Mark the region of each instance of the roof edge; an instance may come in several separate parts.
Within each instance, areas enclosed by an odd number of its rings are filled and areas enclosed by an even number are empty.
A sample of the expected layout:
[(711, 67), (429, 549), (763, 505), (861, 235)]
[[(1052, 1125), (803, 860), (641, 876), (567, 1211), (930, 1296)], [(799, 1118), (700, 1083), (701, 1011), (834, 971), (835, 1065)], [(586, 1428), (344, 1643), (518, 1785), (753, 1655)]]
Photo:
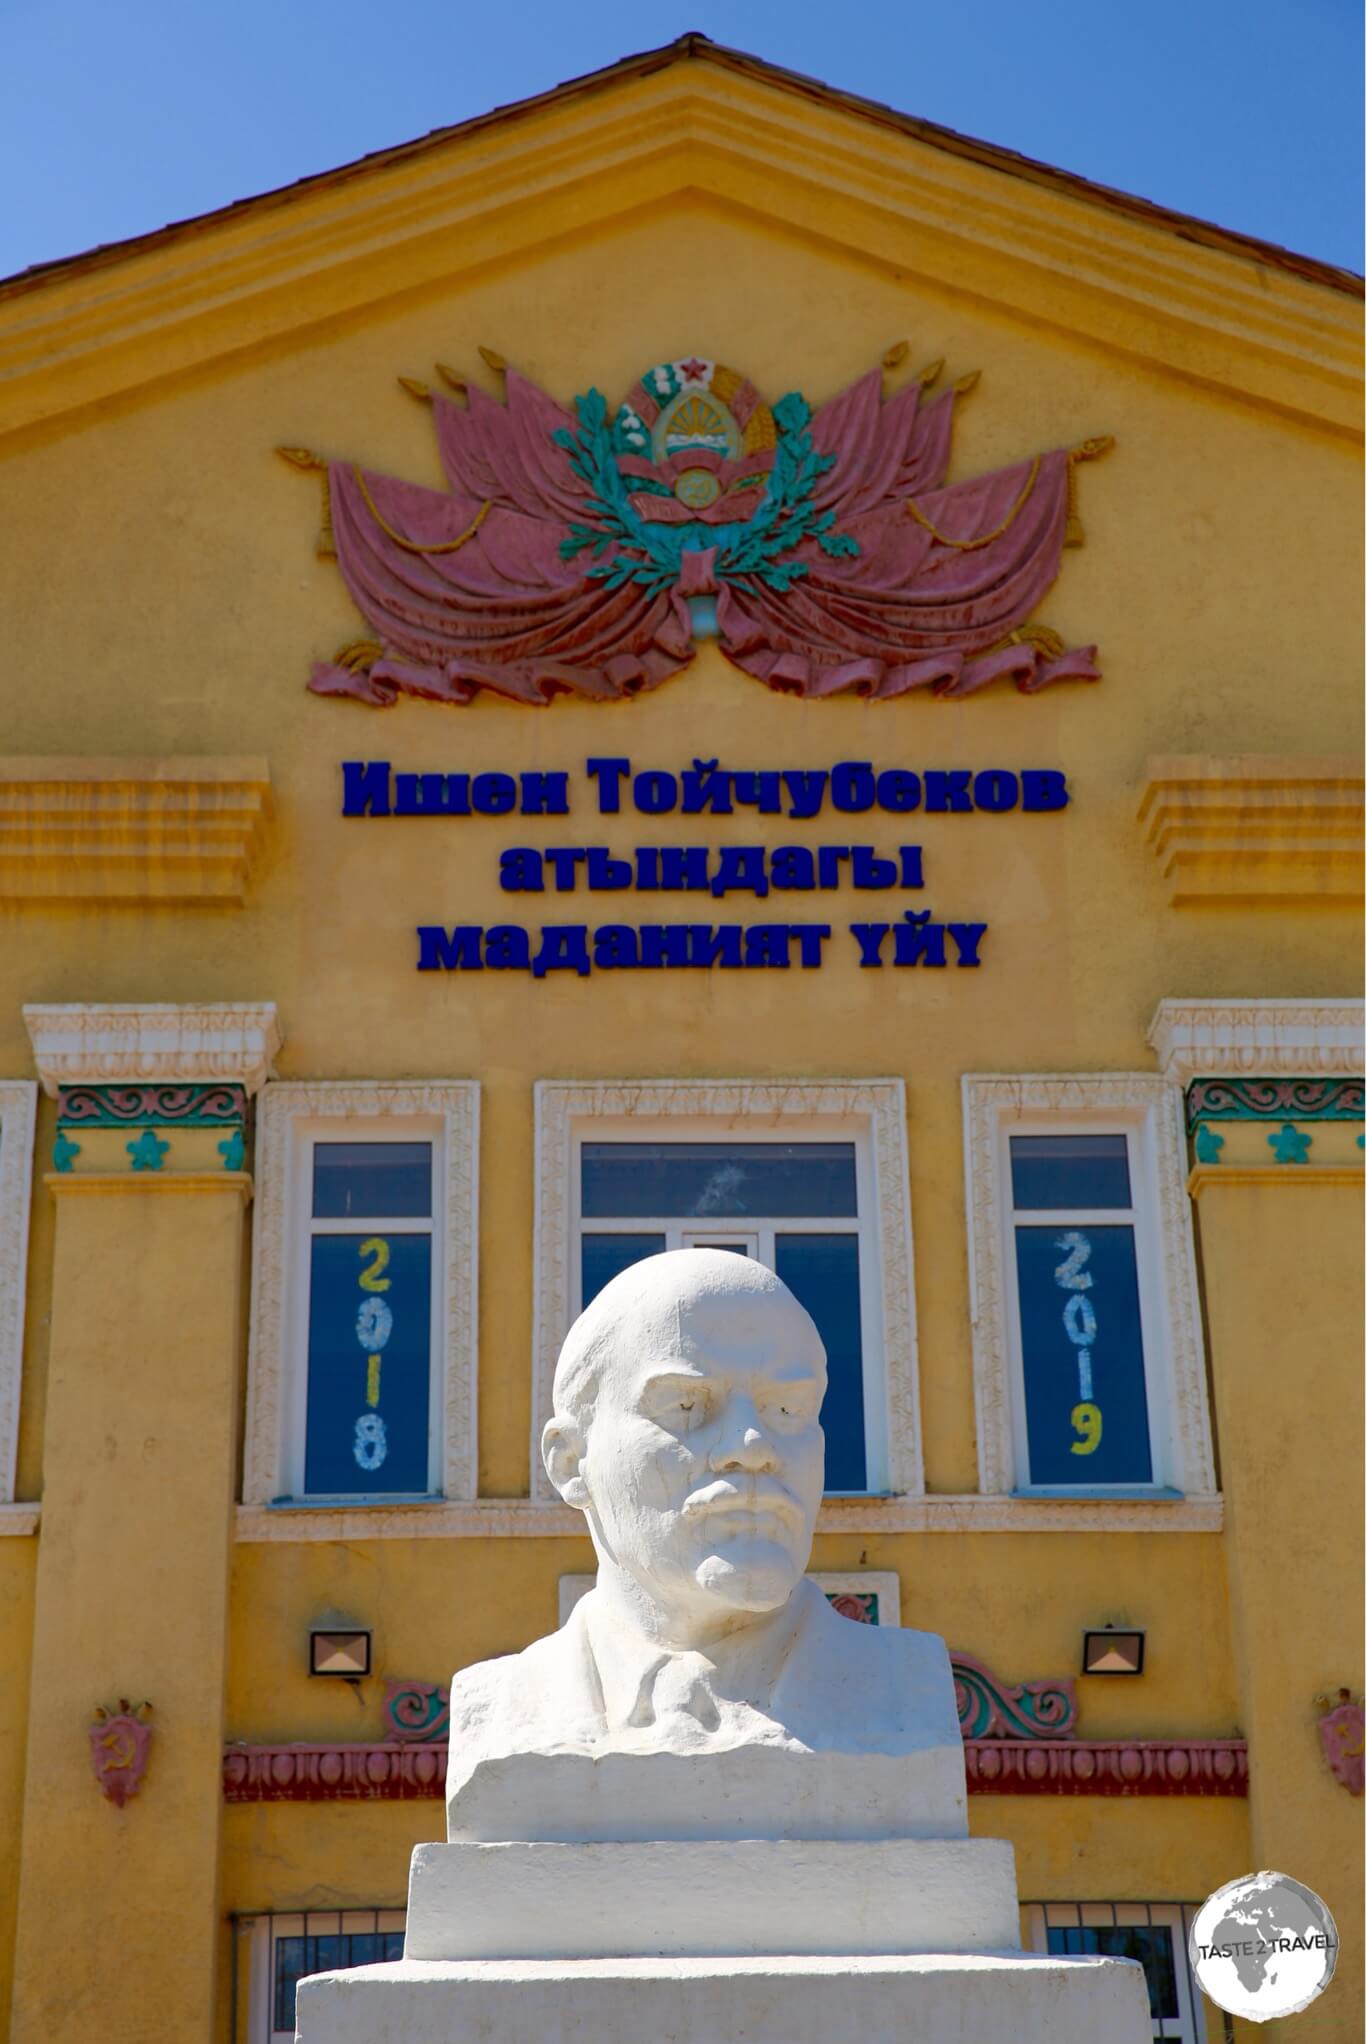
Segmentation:
[(699, 31), (688, 31), (668, 44), (628, 57), (530, 96), (320, 172), (131, 237), (33, 265), (0, 280), (0, 301), (13, 299), (82, 270), (96, 271), (256, 212), (278, 207), (299, 194), (325, 189), (373, 168), (387, 167), (494, 125), (604, 90), (626, 79), (646, 77), (682, 61), (703, 61), (761, 83), (776, 84), (828, 107), (846, 111), (966, 160), (1169, 232), (1185, 241), (1280, 269), (1300, 280), (1355, 297), (1366, 295), (1366, 281), (1350, 270), (1136, 196), (997, 145), (986, 142), (716, 42)]

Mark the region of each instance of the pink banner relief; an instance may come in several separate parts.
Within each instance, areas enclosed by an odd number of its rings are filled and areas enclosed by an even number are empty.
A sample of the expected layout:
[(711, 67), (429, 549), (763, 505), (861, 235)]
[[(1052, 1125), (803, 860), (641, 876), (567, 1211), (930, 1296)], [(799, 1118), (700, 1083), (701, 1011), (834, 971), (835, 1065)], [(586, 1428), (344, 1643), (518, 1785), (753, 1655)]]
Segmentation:
[[(503, 403), (471, 385), (465, 406), (431, 393), (437, 443), (449, 487), (443, 492), (334, 460), (326, 465), (332, 536), (345, 586), (376, 637), (371, 648), (315, 665), (310, 688), (383, 707), (407, 693), (460, 706), (483, 689), (534, 706), (563, 693), (615, 701), (657, 688), (693, 659), (696, 598), (715, 598), (714, 630), (728, 659), (773, 690), (815, 698), (851, 691), (882, 701), (919, 691), (959, 698), (1002, 680), (1029, 694), (1060, 680), (1099, 680), (1095, 646), (1072, 647), (1027, 620), (1057, 577), (1070, 528), (1071, 466), (1109, 443), (1054, 450), (969, 481), (946, 483), (956, 391), (928, 400), (917, 382), (884, 399), (878, 369), (808, 415), (774, 410), (768, 445), (726, 456), (707, 445), (622, 452), (605, 423), (595, 426), (596, 470), (587, 457), (589, 426), (511, 369)], [(639, 384), (633, 394), (642, 447), (661, 409)], [(731, 394), (730, 426), (753, 416), (759, 395), (747, 384)], [(712, 365), (694, 363), (698, 392), (705, 398)]]

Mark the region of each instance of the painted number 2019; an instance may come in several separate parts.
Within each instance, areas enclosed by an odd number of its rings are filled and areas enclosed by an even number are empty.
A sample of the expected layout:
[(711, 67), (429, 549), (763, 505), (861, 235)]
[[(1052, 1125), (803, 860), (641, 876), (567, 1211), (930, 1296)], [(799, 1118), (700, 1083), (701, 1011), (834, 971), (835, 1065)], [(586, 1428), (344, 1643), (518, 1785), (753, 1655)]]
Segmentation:
[(1055, 1283), (1069, 1295), (1062, 1314), (1064, 1332), (1077, 1353), (1079, 1402), (1071, 1409), (1071, 1426), (1079, 1438), (1070, 1445), (1073, 1455), (1090, 1455), (1100, 1444), (1103, 1423), (1100, 1407), (1093, 1402), (1093, 1349), (1099, 1325), (1092, 1301), (1085, 1295), (1093, 1288), (1094, 1277), (1086, 1268), (1094, 1247), (1085, 1232), (1071, 1228), (1057, 1238), (1056, 1247), (1067, 1253), (1054, 1272)]
[(1092, 1402), (1084, 1401), (1074, 1405), (1071, 1414), (1071, 1426), (1080, 1438), (1071, 1445), (1071, 1452), (1076, 1455), (1088, 1455), (1094, 1452), (1100, 1444), (1103, 1423), (1101, 1409)]

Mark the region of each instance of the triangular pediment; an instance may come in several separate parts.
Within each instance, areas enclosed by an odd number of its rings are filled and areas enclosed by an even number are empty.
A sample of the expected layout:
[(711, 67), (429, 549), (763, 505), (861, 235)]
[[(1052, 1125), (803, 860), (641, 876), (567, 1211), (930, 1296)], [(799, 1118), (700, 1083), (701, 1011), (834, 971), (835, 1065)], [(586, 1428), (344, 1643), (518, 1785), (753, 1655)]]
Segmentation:
[(20, 430), (319, 326), (357, 317), (402, 293), (432, 288), (653, 210), (662, 215), (683, 196), (995, 307), (1050, 330), (1351, 433), (1360, 431), (1360, 283), (1346, 273), (1200, 223), (690, 37), (515, 106), (184, 224), (0, 284), (0, 432)]

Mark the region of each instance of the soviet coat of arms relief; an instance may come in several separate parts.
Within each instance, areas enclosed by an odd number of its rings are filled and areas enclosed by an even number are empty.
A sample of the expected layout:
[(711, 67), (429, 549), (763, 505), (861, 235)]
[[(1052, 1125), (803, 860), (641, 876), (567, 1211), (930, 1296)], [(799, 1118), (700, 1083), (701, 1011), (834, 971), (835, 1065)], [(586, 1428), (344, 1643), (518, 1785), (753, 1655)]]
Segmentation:
[(813, 409), (797, 391), (770, 404), (743, 374), (697, 355), (651, 367), (613, 412), (597, 389), (575, 399), (572, 413), (488, 349), (479, 350), (502, 396), (441, 367), (444, 391), (402, 377), (404, 388), (430, 405), (448, 490), (434, 490), (296, 447), (277, 450), (295, 467), (320, 473), (324, 493), (320, 552), (333, 556), (370, 633), (313, 667), (311, 690), (383, 707), (405, 694), (465, 705), (482, 689), (538, 706), (563, 693), (617, 701), (654, 688), (689, 664), (699, 641), (714, 637), (728, 660), (772, 689), (810, 698), (851, 692), (882, 700), (921, 690), (956, 698), (1003, 680), (1030, 694), (1054, 682), (1099, 680), (1095, 646), (1069, 647), (1033, 615), (1080, 535), (1074, 470), (1114, 444), (1104, 437), (1037, 454), (986, 475), (948, 483), (955, 409), (975, 375), (936, 392), (939, 363), (887, 392), (908, 352), (902, 342), (848, 389)]

